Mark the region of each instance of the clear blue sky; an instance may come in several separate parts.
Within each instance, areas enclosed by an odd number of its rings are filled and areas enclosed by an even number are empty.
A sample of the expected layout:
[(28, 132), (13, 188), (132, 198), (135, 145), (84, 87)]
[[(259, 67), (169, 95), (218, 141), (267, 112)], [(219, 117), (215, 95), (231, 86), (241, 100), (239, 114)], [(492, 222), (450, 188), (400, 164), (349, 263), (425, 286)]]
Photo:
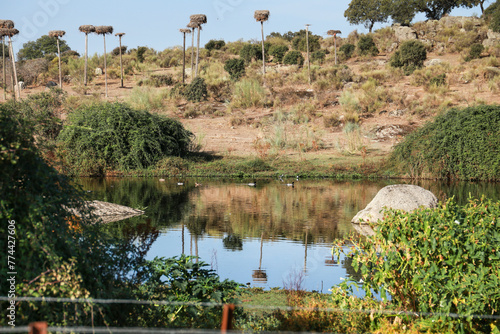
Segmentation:
[[(84, 34), (77, 29), (81, 25), (110, 25), (114, 27), (115, 32), (124, 32), (123, 45), (133, 48), (140, 46), (148, 46), (160, 51), (170, 47), (182, 45), (182, 35), (178, 29), (184, 28), (189, 21), (189, 16), (193, 14), (206, 14), (209, 22), (202, 27), (201, 46), (211, 39), (223, 39), (228, 41), (260, 39), (260, 24), (253, 19), (253, 11), (263, 9), (270, 10), (270, 20), (264, 24), (264, 33), (296, 31), (303, 29), (305, 24), (311, 24), (310, 30), (316, 34), (324, 36), (329, 29), (341, 30), (343, 36), (356, 29), (360, 32), (368, 32), (362, 25), (356, 26), (350, 25), (343, 15), (351, 0), (186, 0), (182, 1), (156, 0), (24, 0), (11, 1), (1, 0), (0, 9), (0, 19), (9, 19), (14, 21), (20, 35), (13, 40), (16, 53), (26, 41), (33, 41), (52, 30), (63, 30), (67, 32), (63, 38), (71, 48), (84, 55)], [(103, 54), (102, 36), (90, 35), (89, 40), (89, 55), (96, 53)], [(480, 8), (458, 9), (450, 14), (469, 16), (474, 13), (480, 15)], [(113, 35), (106, 36), (108, 52), (118, 45), (118, 38)], [(378, 24), (375, 29), (382, 27)]]

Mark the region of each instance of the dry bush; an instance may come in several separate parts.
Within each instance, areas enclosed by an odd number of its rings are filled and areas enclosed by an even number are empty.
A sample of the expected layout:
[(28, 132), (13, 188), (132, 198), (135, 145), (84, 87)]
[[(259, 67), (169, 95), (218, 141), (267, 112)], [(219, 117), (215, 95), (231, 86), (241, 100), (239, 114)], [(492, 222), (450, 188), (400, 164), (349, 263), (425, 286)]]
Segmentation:
[(36, 84), (41, 74), (47, 72), (49, 68), (49, 62), (44, 58), (40, 58), (38, 59), (28, 60), (21, 63), (18, 69), (18, 77), (19, 81), (23, 81), (27, 85), (31, 85)]

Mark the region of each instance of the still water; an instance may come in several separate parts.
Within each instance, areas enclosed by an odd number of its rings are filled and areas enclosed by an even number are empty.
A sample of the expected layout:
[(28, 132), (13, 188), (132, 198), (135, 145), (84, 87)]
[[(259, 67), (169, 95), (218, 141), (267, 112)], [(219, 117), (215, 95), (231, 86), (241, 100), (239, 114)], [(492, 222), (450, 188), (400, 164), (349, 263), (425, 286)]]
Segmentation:
[[(228, 278), (243, 284), (266, 288), (292, 286), (300, 282), (304, 289), (325, 292), (346, 277), (356, 275), (348, 259), (341, 259), (340, 263), (333, 261), (331, 251), (332, 241), (355, 232), (350, 223), (353, 216), (367, 205), (381, 188), (397, 181), (370, 181), (298, 180), (290, 179), (283, 181), (270, 179), (258, 180), (256, 186), (248, 186), (254, 180), (192, 179), (183, 180), (167, 179), (163, 182), (156, 178), (110, 178), (104, 179), (79, 179), (80, 183), (93, 199), (115, 203), (145, 210), (147, 214), (111, 224), (105, 228), (139, 245), (146, 258), (178, 256), (182, 254), (199, 256), (201, 261), (208, 263), (223, 279)], [(486, 196), (498, 200), (500, 196), (500, 184), (488, 183), (453, 183), (426, 182), (417, 184), (431, 191), (441, 200), (454, 196), (458, 202), (465, 203), (470, 193), (474, 197)], [(294, 187), (286, 186), (294, 180)]]

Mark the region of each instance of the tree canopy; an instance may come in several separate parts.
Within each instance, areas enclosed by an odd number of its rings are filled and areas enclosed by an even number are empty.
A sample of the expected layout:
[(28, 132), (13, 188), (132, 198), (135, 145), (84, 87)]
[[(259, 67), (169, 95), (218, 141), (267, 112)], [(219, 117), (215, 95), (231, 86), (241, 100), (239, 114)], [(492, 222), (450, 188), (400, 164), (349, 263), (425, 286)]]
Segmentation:
[(352, 0), (344, 14), (349, 23), (354, 24), (363, 24), (371, 33), (374, 25), (376, 22), (382, 23), (387, 22), (389, 15), (387, 8), (387, 4), (389, 0)]
[[(53, 54), (56, 55), (57, 53), (57, 43), (56, 38), (45, 35), (34, 41), (30, 41), (23, 44), (23, 48), (18, 52), (18, 60), (24, 60), (42, 58), (47, 55)], [(71, 50), (71, 49), (64, 40), (60, 39), (59, 41), (60, 49), (61, 53), (67, 51)]]

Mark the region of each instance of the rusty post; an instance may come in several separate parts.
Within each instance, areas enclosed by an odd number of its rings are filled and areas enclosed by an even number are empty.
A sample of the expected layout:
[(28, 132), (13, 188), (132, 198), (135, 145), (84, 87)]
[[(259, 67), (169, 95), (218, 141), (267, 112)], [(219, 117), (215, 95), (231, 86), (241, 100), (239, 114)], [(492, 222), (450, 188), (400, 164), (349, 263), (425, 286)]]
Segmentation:
[(48, 326), (47, 322), (34, 322), (29, 324), (29, 334), (47, 334), (48, 332)]
[(233, 304), (225, 304), (223, 310), (223, 316), (222, 320), (221, 333), (226, 333), (227, 331), (232, 329), (232, 325), (233, 315), (235, 309), (235, 305)]

